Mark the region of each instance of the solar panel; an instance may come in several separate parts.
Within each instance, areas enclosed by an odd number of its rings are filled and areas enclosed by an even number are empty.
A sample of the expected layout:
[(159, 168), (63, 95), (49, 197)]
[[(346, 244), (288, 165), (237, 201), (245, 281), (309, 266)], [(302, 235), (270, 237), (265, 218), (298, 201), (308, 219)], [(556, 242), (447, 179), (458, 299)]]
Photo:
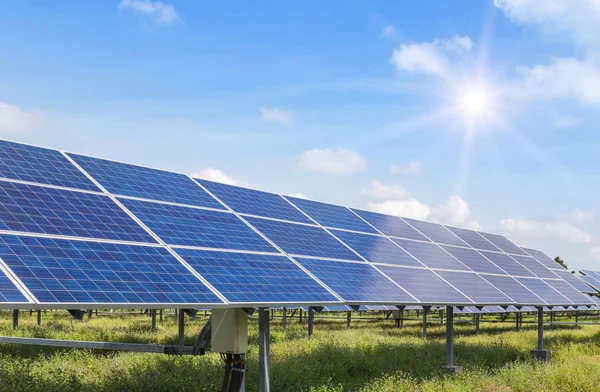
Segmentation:
[(464, 229), (450, 226), (444, 226), (462, 240), (475, 249), (495, 251), (499, 252), (502, 251), (482, 236), (477, 232), (473, 230)]
[(401, 303), (413, 303), (417, 301), (374, 268), (372, 264), (362, 263), (341, 262), (317, 259), (297, 258), (296, 260), (300, 263), (347, 302), (358, 302), (367, 303), (372, 302)]
[(377, 229), (384, 234), (393, 237), (404, 238), (423, 241), (429, 241), (426, 237), (419, 233), (413, 228), (401, 219), (397, 217), (373, 212), (355, 209), (352, 210)]
[(434, 242), (443, 244), (460, 246), (469, 247), (469, 245), (463, 241), (443, 226), (438, 224), (406, 218), (402, 218), (409, 224)]
[(378, 268), (385, 274), (419, 300), (419, 302), (435, 304), (443, 304), (447, 303), (458, 304), (469, 304), (473, 302), (458, 291), (430, 270), (424, 269), (395, 267), (389, 266), (379, 266)]
[(435, 244), (413, 241), (397, 239), (392, 239), (407, 252), (429, 268), (436, 268), (456, 270), (464, 270), (468, 272), (469, 268), (444, 251), (444, 250)]
[(21, 292), (9, 278), (2, 272), (0, 272), (0, 303), (31, 303)]
[(321, 225), (327, 227), (351, 230), (361, 232), (378, 234), (378, 232), (372, 227), (346, 207), (345, 207), (288, 196), (284, 197)]
[(581, 272), (588, 276), (590, 276), (595, 279), (597, 280), (600, 279), (600, 272), (590, 270), (582, 269)]
[(553, 270), (557, 275), (571, 285), (576, 289), (583, 293), (595, 293), (596, 291), (588, 286), (584, 281), (582, 281), (580, 276), (577, 276), (566, 270)]
[(547, 304), (544, 300), (533, 293), (512, 277), (492, 275), (481, 275), (482, 277), (515, 301), (520, 304), (543, 305)]
[(284, 220), (312, 224), (312, 221), (284, 199), (282, 196), (272, 193), (261, 191), (199, 179), (195, 179), (201, 184), (210, 192), (227, 205), (233, 210), (239, 213)]
[(549, 269), (540, 263), (535, 259), (531, 257), (512, 255), (514, 256), (510, 256), (537, 276), (541, 278), (545, 278), (556, 279), (557, 275)]
[(313, 226), (269, 220), (259, 218), (247, 217), (247, 221), (288, 254), (311, 256), (348, 260), (363, 260), (323, 229), (317, 226)]
[(478, 232), (489, 241), (506, 253), (510, 254), (521, 255), (528, 255), (524, 251), (510, 241), (505, 237), (497, 234)]
[(564, 270), (564, 267), (559, 264), (554, 260), (541, 251), (527, 248), (521, 248), (525, 251), (539, 262), (548, 268), (555, 269)]
[(340, 302), (339, 300), (288, 258), (284, 256), (274, 255), (235, 253), (189, 249), (177, 249), (176, 251), (193, 268), (225, 297), (229, 302), (236, 303), (321, 302)]
[(0, 181), (0, 229), (10, 231), (25, 232), (129, 241), (157, 243), (149, 234), (112, 200), (107, 196), (47, 187)]
[(582, 276), (581, 279), (590, 286), (597, 291), (600, 291), (600, 281), (597, 280), (590, 276)]
[(171, 304), (214, 304), (223, 303), (208, 288), (164, 248), (160, 247), (118, 244), (12, 235), (0, 235), (0, 257), (38, 300), (42, 303), (148, 304), (152, 303)]
[(593, 302), (588, 296), (583, 294), (579, 291), (574, 288), (566, 282), (562, 280), (551, 280), (549, 279), (544, 281), (561, 294), (567, 298), (571, 301), (576, 304), (593, 304)]
[(410, 266), (422, 267), (423, 265), (403, 250), (388, 238), (382, 236), (363, 234), (331, 229), (331, 233), (347, 245), (353, 249), (368, 261), (376, 263), (392, 264)]
[(11, 179), (65, 187), (95, 191), (101, 190), (91, 181), (59, 151), (0, 140), (0, 177)]
[(439, 275), (472, 300), (473, 302), (481, 304), (505, 304), (514, 303), (513, 300), (505, 295), (499, 290), (475, 273), (444, 271), (437, 271), (438, 276)]
[(540, 279), (536, 278), (516, 278), (516, 280), (545, 301), (550, 305), (558, 305), (571, 304), (571, 301), (556, 291), (544, 281)]
[(480, 251), (483, 255), (511, 276), (524, 276), (531, 277), (535, 276), (535, 275), (506, 254), (489, 252), (485, 251)]
[(494, 264), (480, 254), (476, 250), (443, 245), (442, 248), (468, 267), (476, 272), (500, 274), (505, 274), (505, 272), (500, 269)]
[(109, 192), (113, 194), (169, 202), (220, 209), (225, 209), (221, 204), (201, 188), (190, 178), (183, 174), (149, 168), (79, 155), (67, 154)]
[(232, 213), (144, 201), (128, 199), (120, 199), (121, 202), (149, 228), (167, 244), (193, 246), (211, 248), (272, 252), (280, 253), (270, 244), (245, 223)]

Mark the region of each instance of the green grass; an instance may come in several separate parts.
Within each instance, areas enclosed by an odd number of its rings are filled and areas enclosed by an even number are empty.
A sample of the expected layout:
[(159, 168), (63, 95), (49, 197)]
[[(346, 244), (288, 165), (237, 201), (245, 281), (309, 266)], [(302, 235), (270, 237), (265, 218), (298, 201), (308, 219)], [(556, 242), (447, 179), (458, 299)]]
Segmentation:
[[(439, 371), (445, 360), (444, 328), (431, 319), (427, 341), (421, 337), (421, 326), (417, 322), (398, 330), (390, 321), (354, 322), (351, 329), (345, 329), (345, 320), (334, 321), (316, 320), (314, 339), (306, 339), (306, 327), (294, 319), (289, 321), (287, 331), (283, 333), (278, 321), (273, 321), (271, 333), (271, 383), (273, 391), (508, 391), (600, 391), (600, 326), (560, 327), (546, 331), (545, 345), (551, 350), (552, 360), (550, 364), (541, 364), (529, 358), (529, 351), (536, 346), (537, 332), (534, 326), (526, 326), (522, 332), (513, 331), (513, 323), (499, 324), (482, 323), (481, 335), (475, 335), (473, 325), (456, 325), (455, 350), (456, 363), (464, 367), (459, 375), (444, 375)], [(189, 391), (214, 391), (219, 389), (223, 371), (218, 354), (211, 353), (197, 357), (59, 349), (12, 345), (0, 345), (0, 391), (159, 391), (166, 390)], [(149, 317), (141, 315), (118, 315), (93, 317), (90, 321), (76, 322), (65, 312), (53, 312), (42, 315), (42, 327), (37, 327), (35, 314), (21, 313), (19, 330), (13, 331), (11, 313), (0, 311), (0, 335), (106, 341), (171, 344), (177, 342), (177, 329), (172, 314), (160, 323), (158, 333), (151, 332)], [(257, 323), (251, 320), (248, 360), (247, 391), (258, 389), (257, 342)], [(186, 321), (186, 344), (192, 345), (206, 318)]]

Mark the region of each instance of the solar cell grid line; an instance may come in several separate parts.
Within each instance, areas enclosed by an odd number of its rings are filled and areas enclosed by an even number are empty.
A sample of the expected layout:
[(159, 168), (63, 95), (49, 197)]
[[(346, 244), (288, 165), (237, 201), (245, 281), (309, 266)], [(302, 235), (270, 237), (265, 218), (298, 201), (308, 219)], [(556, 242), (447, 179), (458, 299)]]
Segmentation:
[(476, 273), (470, 272), (436, 271), (437, 274), (461, 292), (470, 298), (474, 302), (478, 304), (507, 304), (516, 303), (516, 301), (508, 297), (499, 290)]
[(460, 246), (470, 248), (470, 246), (453, 233), (440, 224), (438, 224), (407, 218), (401, 218), (422, 234), (434, 242), (442, 244)]
[(359, 217), (346, 207), (320, 202), (288, 196), (282, 196), (302, 211), (316, 222), (322, 226), (330, 228), (337, 228), (367, 233), (378, 234), (378, 231)]
[(424, 304), (473, 304), (473, 301), (437, 275), (432, 271), (428, 269), (411, 268), (388, 266), (377, 266), (382, 272)]
[(532, 277), (536, 276), (534, 274), (509, 256), (507, 254), (484, 251), (480, 251), (480, 253), (503, 270), (508, 274), (512, 276)]
[(314, 224), (312, 220), (306, 216), (280, 195), (274, 193), (246, 188), (195, 178), (195, 181), (215, 196), (236, 213), (303, 223)]
[(348, 303), (366, 304), (387, 303), (394, 304), (417, 303), (416, 299), (376, 269), (374, 265), (367, 263), (337, 261), (296, 257), (295, 259)]
[(554, 280), (548, 279), (544, 281), (557, 291), (575, 304), (586, 305), (593, 304), (593, 301), (589, 299), (589, 297), (574, 288), (563, 280)]
[(546, 301), (548, 305), (569, 305), (573, 303), (564, 296), (554, 289), (541, 279), (537, 278), (515, 278), (516, 280), (535, 294), (539, 297)]
[(533, 257), (512, 255), (511, 257), (529, 270), (537, 276), (537, 277), (544, 278), (556, 279), (558, 276), (553, 272), (540, 263), (535, 259)]
[(545, 305), (548, 303), (545, 301), (514, 278), (509, 276), (487, 275), (479, 275), (505, 294), (519, 304), (538, 305)]
[(446, 252), (436, 244), (399, 239), (391, 239), (404, 250), (425, 265), (430, 268), (470, 271), (470, 268), (465, 265)]
[(244, 219), (286, 253), (290, 255), (310, 256), (346, 260), (353, 260), (364, 261), (355, 253), (321, 227), (316, 226), (285, 222), (252, 217), (244, 217)]
[(233, 213), (224, 211), (218, 211), (138, 200), (120, 198), (119, 201), (154, 233), (162, 239), (168, 245), (183, 245), (201, 247), (279, 253), (276, 249)]
[(465, 242), (475, 249), (486, 250), (501, 252), (501, 250), (482, 236), (476, 231), (467, 229), (461, 228), (445, 225), (442, 225), (447, 229), (453, 233)]
[(85, 240), (75, 240), (13, 235), (0, 235), (0, 257), (12, 272), (35, 297), (38, 303), (55, 306), (73, 304), (108, 304), (116, 306), (121, 304), (129, 306), (133, 304), (208, 304), (212, 305), (225, 304), (216, 295), (163, 247), (155, 246), (100, 242)]
[(398, 217), (379, 213), (351, 208), (350, 210), (352, 211), (378, 230), (383, 234), (392, 237), (403, 238), (431, 242), (431, 241)]
[(98, 194), (33, 185), (0, 181), (0, 230), (78, 237), (84, 237), (135, 242), (147, 242), (156, 243), (153, 238), (108, 196)]
[(9, 278), (8, 273), (4, 265), (0, 265), (0, 309), (3, 304), (29, 304), (34, 303), (23, 294), (15, 282)]
[(527, 253), (510, 241), (505, 237), (501, 235), (491, 233), (477, 232), (504, 252), (509, 254), (522, 255), (527, 255)]
[(239, 253), (190, 249), (176, 249), (177, 253), (193, 268), (221, 293), (231, 303), (253, 304), (258, 303), (340, 303), (341, 301), (332, 294), (304, 271), (290, 259), (283, 255), (274, 255)]
[(357, 233), (339, 230), (330, 229), (329, 232), (339, 239), (369, 262), (376, 263), (390, 264), (421, 267), (425, 266), (403, 250), (388, 238), (383, 236)]
[(554, 260), (548, 256), (544, 253), (538, 250), (527, 248), (520, 248), (528, 254), (533, 257), (539, 262), (545, 266), (550, 269), (556, 270), (556, 269), (560, 270), (564, 270), (564, 267), (559, 264)]
[(0, 140), (0, 177), (8, 179), (44, 184), (91, 191), (100, 191), (97, 187), (66, 159), (60, 151), (56, 150), (3, 140)]
[(442, 248), (475, 272), (506, 275), (506, 272), (498, 267), (475, 250), (466, 248), (443, 245), (441, 245)]
[(224, 210), (224, 206), (211, 196), (194, 182), (191, 178), (184, 174), (119, 162), (70, 153), (66, 155), (71, 159), (104, 188), (110, 193), (114, 195), (124, 196), (182, 204)]

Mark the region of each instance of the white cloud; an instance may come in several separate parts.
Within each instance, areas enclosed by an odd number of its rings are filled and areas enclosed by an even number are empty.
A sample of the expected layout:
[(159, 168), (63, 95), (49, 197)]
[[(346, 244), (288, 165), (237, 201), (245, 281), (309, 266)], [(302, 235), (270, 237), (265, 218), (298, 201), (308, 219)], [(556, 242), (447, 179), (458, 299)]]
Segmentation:
[(192, 177), (201, 178), (206, 180), (218, 182), (233, 185), (239, 185), (240, 181), (226, 174), (222, 171), (218, 169), (210, 167), (206, 167), (197, 172), (191, 174)]
[(302, 199), (307, 199), (309, 198), (305, 195), (301, 193), (293, 193), (288, 195), (289, 196)]
[(260, 108), (261, 115), (261, 119), (264, 121), (286, 125), (292, 125), (294, 122), (294, 115), (289, 111), (279, 108), (274, 107), (272, 108)]
[(396, 30), (393, 25), (389, 25), (382, 29), (382, 30), (380, 34), (381, 37), (388, 37), (392, 36), (396, 34)]
[(391, 199), (407, 199), (411, 197), (409, 193), (404, 188), (397, 184), (384, 184), (377, 180), (372, 180), (369, 188), (363, 189), (361, 192), (366, 195), (378, 200)]
[(505, 234), (511, 237), (520, 237), (529, 238), (562, 240), (571, 243), (586, 243), (590, 242), (592, 238), (590, 234), (583, 230), (567, 222), (561, 221), (542, 222), (534, 220), (522, 220), (511, 218), (501, 219), (501, 227)]
[(324, 149), (314, 149), (303, 152), (300, 161), (300, 166), (308, 170), (327, 173), (337, 175), (345, 175), (355, 173), (364, 170), (367, 164), (367, 160), (360, 154), (351, 150), (339, 147), (335, 147)]
[(379, 202), (367, 202), (367, 209), (377, 212), (392, 215), (409, 218), (424, 220), (428, 218), (430, 211), (429, 207), (425, 204), (414, 198), (410, 198), (405, 200), (387, 200)]
[(573, 224), (577, 224), (590, 222), (592, 221), (594, 216), (593, 212), (589, 211), (577, 210), (577, 209), (572, 211), (566, 215), (566, 220), (571, 223)]
[(160, 1), (140, 0), (122, 0), (119, 5), (119, 9), (128, 9), (132, 10), (136, 13), (152, 16), (155, 18), (157, 24), (166, 26), (174, 23), (180, 21), (179, 17), (173, 5), (164, 3)]
[(394, 164), (390, 165), (389, 170), (390, 174), (409, 174), (414, 175), (421, 174), (423, 171), (422, 163), (420, 161), (412, 160), (406, 165), (400, 165)]
[(25, 111), (17, 106), (8, 104), (0, 101), (0, 132), (5, 133), (13, 133), (24, 132), (37, 129), (43, 124), (44, 120), (40, 112), (32, 111)]
[(476, 222), (471, 219), (472, 216), (470, 208), (467, 202), (460, 195), (452, 195), (444, 202), (436, 204), (431, 207), (428, 219), (435, 222), (443, 223), (455, 226), (461, 226), (473, 229), (480, 230), (481, 226)]

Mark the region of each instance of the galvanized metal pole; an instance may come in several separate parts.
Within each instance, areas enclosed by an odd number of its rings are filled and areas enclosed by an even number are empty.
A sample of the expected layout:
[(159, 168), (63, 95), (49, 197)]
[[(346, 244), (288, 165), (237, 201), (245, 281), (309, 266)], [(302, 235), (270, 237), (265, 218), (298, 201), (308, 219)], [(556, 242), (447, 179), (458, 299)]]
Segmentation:
[(17, 329), (18, 328), (19, 316), (19, 311), (18, 309), (14, 309), (13, 312), (13, 329)]
[(427, 336), (427, 308), (426, 310), (424, 306), (423, 313), (423, 338), (426, 338)]
[(156, 324), (156, 309), (152, 309), (151, 312), (151, 316), (152, 332), (156, 332), (157, 331)]
[(309, 307), (308, 314), (308, 337), (311, 338), (313, 334), (314, 320), (314, 309), (311, 307)]
[(475, 323), (476, 335), (479, 335), (480, 331), (480, 314), (476, 313), (478, 314), (475, 314)]
[(259, 392), (270, 392), (270, 371), (269, 367), (270, 363), (270, 358), (268, 339), (269, 341), (269, 316), (268, 309), (264, 308), (259, 308), (259, 381)]
[(453, 320), (454, 322), (453, 306), (447, 306), (446, 313), (446, 366), (450, 367), (454, 366), (454, 358), (453, 351), (454, 347), (453, 332)]
[(185, 330), (184, 332), (185, 324), (185, 313), (183, 310), (179, 310), (179, 323), (178, 321), (179, 327), (179, 346), (184, 346), (185, 344)]
[(345, 312), (347, 313), (347, 328), (349, 329), (351, 325), (351, 322), (352, 312), (350, 311)]
[(544, 320), (543, 307), (538, 307), (538, 350), (543, 350), (543, 338), (544, 334), (543, 325)]
[(37, 325), (40, 326), (41, 326), (41, 310), (38, 309), (37, 312)]
[(161, 323), (163, 320), (163, 311), (161, 308), (159, 312), (160, 317), (159, 319)]
[(286, 330), (287, 318), (287, 311), (286, 307), (283, 307), (282, 322), (282, 328), (284, 332)]

